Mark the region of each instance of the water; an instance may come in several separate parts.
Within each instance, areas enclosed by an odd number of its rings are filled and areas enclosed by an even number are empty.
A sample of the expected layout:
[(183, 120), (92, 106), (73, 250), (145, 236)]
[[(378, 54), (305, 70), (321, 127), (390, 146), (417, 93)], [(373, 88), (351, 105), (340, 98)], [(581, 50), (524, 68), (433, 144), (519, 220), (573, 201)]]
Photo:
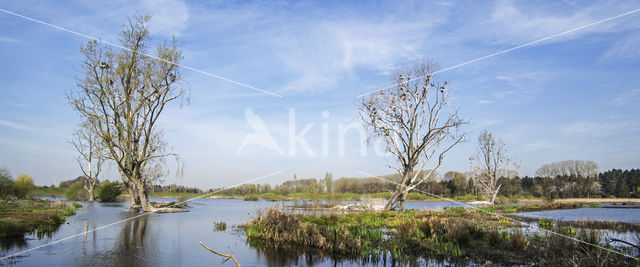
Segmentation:
[(640, 209), (634, 208), (577, 208), (579, 209), (556, 210), (529, 212), (515, 214), (521, 216), (537, 218), (545, 218), (558, 220), (571, 221), (591, 220), (600, 221), (610, 221), (631, 223), (636, 224), (640, 224)]
[[(178, 266), (207, 265), (220, 262), (222, 258), (209, 252), (199, 245), (200, 240), (211, 248), (222, 253), (232, 252), (244, 266), (265, 265), (313, 264), (320, 266), (334, 266), (332, 259), (314, 259), (304, 255), (294, 257), (275, 251), (260, 251), (247, 243), (243, 232), (234, 227), (254, 218), (258, 210), (277, 205), (290, 205), (290, 202), (247, 201), (232, 199), (197, 199), (188, 203), (192, 208), (187, 213), (149, 214), (129, 220), (125, 220), (141, 214), (128, 210), (128, 202), (114, 203), (91, 203), (83, 202), (83, 207), (78, 209), (76, 215), (67, 218), (65, 222), (52, 236), (41, 239), (30, 237), (23, 241), (2, 240), (4, 247), (0, 255), (6, 256), (75, 235), (76, 236), (45, 247), (35, 249), (10, 260), (3, 260), (2, 263), (10, 262), (19, 265), (37, 266), (52, 265), (71, 265), (75, 266), (108, 265), (129, 266), (133, 265), (152, 266)], [(213, 231), (213, 221), (225, 221), (228, 229), (223, 232)], [(418, 204), (412, 201), (410, 208), (419, 208), (433, 203)], [(152, 201), (175, 201), (175, 199), (152, 199)], [(84, 236), (85, 226), (89, 231), (98, 229)], [(339, 264), (350, 265), (350, 261)]]
[[(235, 199), (197, 199), (188, 203), (192, 208), (187, 213), (151, 214), (125, 220), (141, 214), (129, 211), (127, 202), (115, 203), (83, 203), (84, 207), (78, 209), (77, 214), (67, 218), (65, 222), (52, 236), (41, 239), (30, 237), (22, 241), (2, 240), (3, 248), (0, 255), (5, 256), (33, 248), (37, 248), (11, 260), (4, 260), (0, 263), (14, 263), (20, 266), (93, 266), (115, 265), (120, 266), (186, 266), (218, 264), (222, 258), (209, 252), (199, 245), (200, 240), (211, 248), (222, 253), (232, 252), (244, 266), (316, 265), (320, 266), (349, 265), (361, 265), (361, 263), (348, 261), (336, 262), (329, 258), (315, 258), (310, 255), (293, 255), (278, 251), (266, 251), (249, 246), (243, 232), (234, 227), (254, 218), (257, 211), (275, 205), (290, 205), (290, 202), (246, 201)], [(640, 220), (639, 209), (634, 209), (579, 209), (546, 212), (565, 219), (569, 216), (573, 216), (577, 219), (587, 219), (604, 212), (603, 217), (627, 219), (637, 224)], [(448, 202), (407, 202), (404, 207), (414, 209), (440, 209), (447, 206), (459, 206), (460, 204)], [(213, 231), (213, 221), (225, 221), (228, 229), (223, 232)], [(418, 260), (417, 265), (448, 264), (440, 262)], [(76, 236), (42, 248), (36, 247), (77, 234)], [(153, 201), (175, 201), (175, 199), (153, 199)], [(85, 227), (93, 231), (84, 236)], [(571, 212), (581, 212), (579, 216)], [(232, 262), (226, 265), (233, 266)]]

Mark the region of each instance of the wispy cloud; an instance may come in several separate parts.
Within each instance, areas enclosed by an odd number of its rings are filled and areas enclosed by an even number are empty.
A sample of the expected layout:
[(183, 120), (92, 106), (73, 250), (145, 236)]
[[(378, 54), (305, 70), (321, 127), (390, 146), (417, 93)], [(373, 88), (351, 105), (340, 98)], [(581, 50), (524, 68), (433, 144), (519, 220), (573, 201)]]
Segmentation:
[(152, 32), (158, 34), (169, 37), (173, 35), (180, 36), (182, 31), (185, 29), (189, 18), (189, 9), (185, 2), (178, 0), (145, 0), (141, 2), (141, 7), (145, 10), (149, 11), (153, 17), (150, 23)]
[(555, 147), (555, 145), (547, 141), (543, 140), (533, 142), (524, 144), (523, 147), (525, 151), (538, 151), (540, 150), (547, 149)]
[(288, 68), (293, 69), (297, 77), (285, 86), (285, 91), (296, 91), (328, 89), (341, 80), (350, 77), (359, 68), (371, 70), (381, 73), (387, 72), (401, 63), (405, 64), (421, 57), (417, 51), (429, 34), (430, 24), (405, 22), (358, 20), (348, 21), (325, 21), (313, 26), (308, 35), (294, 37), (289, 43), (291, 45), (287, 51), (279, 53), (280, 58)]
[(615, 98), (611, 101), (612, 105), (619, 106), (625, 105), (630, 103), (637, 104), (640, 99), (640, 88), (635, 88), (637, 89), (628, 90), (621, 93)]
[(592, 137), (599, 137), (599, 138), (611, 136), (623, 132), (627, 131), (629, 127), (633, 126), (633, 124), (628, 122), (606, 122), (584, 121), (577, 121), (566, 126), (561, 130), (564, 134), (568, 135)]
[(486, 118), (482, 118), (480, 119), (476, 119), (471, 121), (471, 126), (476, 129), (482, 129), (491, 126), (499, 124), (503, 122), (502, 120), (496, 119)]
[(5, 37), (0, 36), (0, 42), (11, 43), (23, 43), (23, 41), (17, 39)]
[(18, 123), (10, 121), (0, 119), (0, 125), (18, 130), (31, 132), (32, 130), (31, 128), (23, 124)]
[[(489, 20), (485, 23), (492, 26), (492, 36), (500, 43), (510, 42), (515, 43), (539, 38), (551, 35), (584, 25), (639, 8), (636, 3), (626, 2), (614, 4), (605, 2), (588, 5), (575, 6), (569, 3), (552, 3), (544, 4), (529, 2), (497, 1)], [(624, 22), (633, 18), (622, 18), (614, 22), (605, 23), (549, 40), (551, 42), (564, 41), (595, 33), (612, 32), (620, 32), (639, 27)]]
[(547, 72), (536, 71), (538, 72), (516, 73), (497, 75), (496, 78), (502, 86), (500, 86), (501, 90), (497, 90), (490, 95), (497, 100), (513, 103), (518, 103), (532, 99), (537, 94), (541, 91), (541, 88), (546, 81), (550, 79), (553, 75)]

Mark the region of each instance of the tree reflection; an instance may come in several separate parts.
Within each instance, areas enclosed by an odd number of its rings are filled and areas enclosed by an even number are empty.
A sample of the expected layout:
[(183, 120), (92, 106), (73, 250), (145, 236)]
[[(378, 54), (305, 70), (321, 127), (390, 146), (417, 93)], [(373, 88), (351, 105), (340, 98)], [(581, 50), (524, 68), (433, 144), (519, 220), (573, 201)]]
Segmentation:
[[(135, 266), (144, 265), (148, 257), (147, 252), (153, 248), (145, 247), (145, 238), (147, 231), (147, 224), (148, 216), (140, 216), (140, 217), (126, 221), (122, 226), (120, 233), (114, 241), (112, 249), (105, 251), (100, 249), (100, 240), (96, 240), (95, 230), (92, 237), (88, 237), (86, 242), (92, 242), (99, 254), (88, 257), (82, 257), (83, 261), (82, 266), (98, 265), (115, 266)], [(153, 242), (147, 242), (150, 246)]]

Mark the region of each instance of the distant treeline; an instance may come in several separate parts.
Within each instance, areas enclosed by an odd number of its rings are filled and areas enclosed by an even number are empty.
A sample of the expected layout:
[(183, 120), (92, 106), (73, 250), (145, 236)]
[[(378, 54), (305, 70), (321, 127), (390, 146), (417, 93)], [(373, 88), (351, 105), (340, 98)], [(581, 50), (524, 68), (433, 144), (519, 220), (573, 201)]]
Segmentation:
[(618, 169), (615, 169), (600, 173), (596, 176), (584, 178), (579, 176), (567, 175), (557, 176), (553, 178), (549, 177), (528, 177), (502, 178), (501, 181), (503, 187), (500, 194), (504, 196), (511, 196), (516, 194), (525, 193), (537, 197), (543, 197), (548, 199), (565, 198), (606, 197), (636, 198), (640, 197), (640, 169), (622, 170)]
[[(553, 177), (526, 177), (500, 178), (499, 182), (502, 186), (499, 195), (504, 197), (523, 196), (528, 196), (551, 199), (562, 198), (613, 197), (640, 197), (640, 169), (624, 170), (615, 169), (586, 177), (575, 175), (564, 175)], [(380, 180), (382, 179), (398, 182), (398, 175), (388, 175), (378, 178), (341, 178), (334, 181), (328, 180), (332, 183), (327, 185), (327, 179), (319, 180), (314, 178), (290, 180), (276, 186), (254, 184), (250, 184), (228, 189), (219, 193), (221, 195), (246, 195), (270, 193), (280, 194), (301, 193), (350, 193), (365, 194), (387, 192), (393, 191), (396, 187), (393, 183)], [(420, 185), (417, 189), (432, 195), (451, 197), (477, 193), (471, 173), (448, 172), (439, 180), (432, 178)], [(211, 189), (210, 192), (220, 189)]]
[[(526, 176), (524, 177), (500, 178), (499, 182), (502, 186), (499, 195), (504, 197), (523, 196), (552, 199), (563, 198), (618, 197), (640, 197), (640, 169), (622, 170), (614, 169), (585, 177), (569, 173), (552, 177), (537, 176), (533, 177)], [(288, 180), (279, 185), (273, 186), (266, 184), (248, 184), (224, 190), (216, 188), (207, 191), (194, 187), (187, 187), (180, 185), (154, 185), (150, 192), (203, 193), (220, 191), (217, 195), (238, 196), (271, 193), (285, 195), (296, 193), (343, 193), (372, 194), (386, 192), (392, 192), (396, 187), (395, 183), (399, 180), (399, 175), (387, 175), (377, 178), (362, 178), (318, 179), (312, 178)], [(449, 197), (477, 194), (472, 173), (464, 173), (452, 171), (446, 173), (439, 179), (435, 179), (435, 175), (416, 188), (430, 195)], [(382, 181), (387, 180), (392, 182)]]

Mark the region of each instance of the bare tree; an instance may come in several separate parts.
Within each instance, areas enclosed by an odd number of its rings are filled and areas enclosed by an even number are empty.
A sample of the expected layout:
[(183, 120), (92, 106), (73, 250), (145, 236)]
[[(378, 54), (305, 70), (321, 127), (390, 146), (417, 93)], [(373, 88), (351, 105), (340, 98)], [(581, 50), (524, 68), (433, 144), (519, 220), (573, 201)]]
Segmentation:
[(566, 160), (542, 165), (541, 167), (536, 170), (536, 175), (543, 177), (549, 177), (554, 178), (558, 176), (572, 176), (584, 178), (596, 178), (599, 172), (599, 167), (597, 163), (593, 161), (581, 160)]
[(473, 183), (482, 194), (493, 203), (502, 185), (497, 183), (500, 177), (507, 177), (518, 173), (509, 167), (517, 168), (516, 164), (513, 159), (508, 157), (505, 143), (500, 139), (496, 139), (489, 131), (485, 130), (479, 135), (476, 152), (470, 159), (475, 178)]
[(100, 137), (94, 132), (89, 122), (84, 122), (78, 126), (78, 128), (73, 132), (72, 139), (68, 141), (73, 145), (78, 154), (77, 161), (81, 170), (86, 178), (83, 186), (88, 193), (89, 201), (94, 201), (95, 199), (94, 189), (98, 181), (98, 178), (102, 168), (102, 165), (106, 158)]
[[(450, 107), (448, 99), (447, 82), (436, 82), (432, 76), (435, 65), (428, 63), (418, 65), (414, 69), (392, 76), (396, 85), (392, 88), (383, 90), (362, 99), (359, 113), (371, 138), (382, 138), (386, 144), (386, 150), (398, 161), (400, 166), (389, 166), (397, 171), (400, 177), (399, 185), (386, 205), (385, 209), (402, 209), (408, 193), (421, 184), (441, 165), (446, 152), (459, 143), (463, 141), (465, 134), (459, 132), (459, 127), (465, 123), (458, 115), (458, 110)], [(427, 163), (435, 159), (435, 166), (428, 171), (421, 171)]]
[(161, 140), (161, 132), (157, 126), (159, 116), (169, 102), (178, 101), (182, 103), (187, 89), (181, 81), (182, 77), (177, 65), (182, 58), (181, 51), (177, 46), (175, 39), (164, 42), (158, 46), (153, 57), (146, 56), (151, 39), (148, 27), (150, 16), (137, 15), (124, 26), (120, 38), (122, 49), (115, 50), (92, 41), (81, 48), (85, 58), (82, 65), (84, 77), (78, 80), (77, 90), (69, 95), (69, 101), (75, 110), (90, 123), (93, 131), (97, 133), (105, 147), (107, 155), (116, 165), (131, 197), (131, 207), (140, 207), (145, 211), (154, 211), (148, 199), (145, 176), (145, 167), (150, 166), (149, 161), (178, 154), (165, 152), (166, 145)]

